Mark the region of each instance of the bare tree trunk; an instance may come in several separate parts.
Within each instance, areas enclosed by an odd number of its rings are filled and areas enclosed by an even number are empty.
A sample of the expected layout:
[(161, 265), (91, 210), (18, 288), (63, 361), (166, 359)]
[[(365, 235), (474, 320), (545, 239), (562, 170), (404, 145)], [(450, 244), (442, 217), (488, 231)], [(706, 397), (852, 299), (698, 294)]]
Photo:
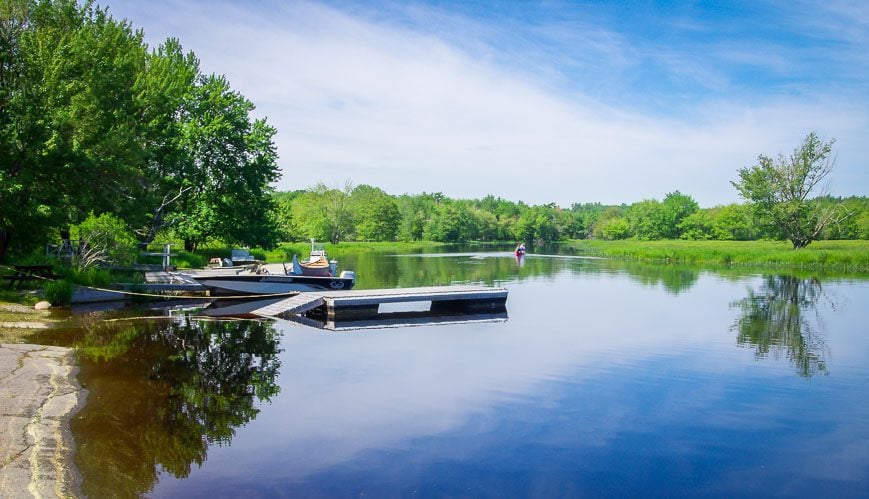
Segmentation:
[(8, 248), (8, 244), (11, 238), (11, 235), (6, 228), (0, 228), (0, 261), (4, 261), (6, 252)]

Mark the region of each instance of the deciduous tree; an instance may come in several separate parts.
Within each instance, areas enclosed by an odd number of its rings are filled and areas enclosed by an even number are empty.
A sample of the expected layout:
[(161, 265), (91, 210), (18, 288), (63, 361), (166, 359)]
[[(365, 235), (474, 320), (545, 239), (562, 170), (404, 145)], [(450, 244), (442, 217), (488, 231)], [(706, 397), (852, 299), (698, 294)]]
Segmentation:
[(739, 169), (739, 181), (732, 182), (742, 197), (749, 202), (758, 220), (775, 230), (782, 237), (791, 241), (795, 250), (803, 248), (819, 237), (825, 227), (849, 216), (840, 204), (828, 207), (812, 202), (811, 196), (822, 196), (827, 193), (829, 177), (836, 163), (831, 155), (835, 138), (825, 142), (819, 138), (816, 132), (811, 132), (789, 157), (779, 155), (777, 159), (760, 154), (757, 165)]

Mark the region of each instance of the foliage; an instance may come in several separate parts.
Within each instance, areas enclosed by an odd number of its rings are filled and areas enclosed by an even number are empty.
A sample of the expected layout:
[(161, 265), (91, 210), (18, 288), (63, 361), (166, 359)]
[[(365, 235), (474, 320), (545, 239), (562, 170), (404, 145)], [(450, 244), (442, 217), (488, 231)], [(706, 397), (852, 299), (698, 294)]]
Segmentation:
[(423, 232), (423, 238), (429, 240), (440, 242), (463, 242), (469, 240), (471, 234), (473, 230), (472, 223), (472, 218), (467, 204), (448, 201), (438, 204), (433, 214), (424, 227)]
[(299, 235), (307, 239), (314, 239), (336, 243), (351, 237), (354, 227), (354, 220), (350, 205), (350, 197), (353, 191), (352, 183), (348, 181), (343, 188), (331, 188), (321, 182), (293, 199), (291, 204), (292, 208), (294, 225)]
[(84, 220), (89, 213), (111, 213), (134, 229), (144, 242), (151, 242), (157, 234), (175, 224), (191, 247), (211, 237), (266, 246), (276, 241), (269, 184), (278, 178), (273, 140), (274, 129), (261, 120), (251, 120), (252, 104), (230, 88), (224, 77), (200, 75), (198, 59), (171, 39), (150, 52), (141, 34), (125, 20), (118, 21), (92, 3), (72, 0), (4, 0), (0, 6), (0, 203), (15, 210), (0, 210), (0, 259), (10, 250), (23, 255), (45, 243), (50, 236)]
[(66, 280), (57, 280), (46, 283), (44, 290), (46, 300), (54, 306), (65, 306), (70, 304), (72, 296), (73, 290), (72, 284)]
[(401, 216), (397, 205), (394, 199), (379, 188), (363, 185), (359, 185), (352, 190), (349, 200), (349, 208), (355, 215), (351, 218), (355, 221), (354, 235), (357, 240), (370, 241), (391, 241), (397, 238), (399, 221)]
[(72, 227), (71, 235), (72, 239), (80, 241), (78, 253), (74, 255), (71, 263), (77, 268), (86, 269), (96, 265), (115, 265), (124, 266), (134, 263), (136, 256), (136, 240), (132, 233), (121, 220), (108, 213), (96, 216), (92, 213), (83, 222)]
[(179, 202), (181, 209), (174, 216), (176, 233), (185, 243), (185, 249), (194, 250), (199, 243), (215, 238), (234, 243), (268, 246), (277, 241), (273, 218), (274, 204), (268, 185), (279, 178), (272, 138), (276, 131), (262, 120), (251, 121), (250, 114), (254, 108), (253, 104), (238, 93), (231, 90), (225, 78), (212, 75), (199, 79), (198, 85), (194, 87), (192, 103), (185, 111), (188, 118), (182, 125), (182, 143), (190, 153), (189, 169), (182, 172), (181, 186), (188, 189)]
[(763, 155), (759, 156), (757, 165), (739, 169), (739, 182), (732, 182), (742, 197), (748, 201), (759, 221), (778, 232), (781, 237), (791, 241), (794, 249), (803, 248), (818, 238), (827, 226), (844, 220), (848, 215), (839, 204), (828, 206), (818, 203), (812, 203), (809, 196), (818, 189), (821, 195), (826, 193), (826, 181), (833, 169), (832, 149), (835, 139), (825, 142), (820, 139), (815, 132), (811, 132), (789, 157), (780, 156), (776, 159)]

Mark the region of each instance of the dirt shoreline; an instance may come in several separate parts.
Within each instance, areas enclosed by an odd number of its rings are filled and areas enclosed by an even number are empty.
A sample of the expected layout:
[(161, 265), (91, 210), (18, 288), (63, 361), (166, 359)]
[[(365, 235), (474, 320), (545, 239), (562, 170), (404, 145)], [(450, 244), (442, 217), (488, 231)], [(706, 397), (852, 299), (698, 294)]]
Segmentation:
[(0, 435), (0, 498), (51, 497), (81, 497), (80, 477), (72, 461), (75, 449), (70, 430), (70, 420), (84, 404), (86, 392), (77, 381), (77, 369), (71, 349), (51, 346), (27, 344), (0, 344)]

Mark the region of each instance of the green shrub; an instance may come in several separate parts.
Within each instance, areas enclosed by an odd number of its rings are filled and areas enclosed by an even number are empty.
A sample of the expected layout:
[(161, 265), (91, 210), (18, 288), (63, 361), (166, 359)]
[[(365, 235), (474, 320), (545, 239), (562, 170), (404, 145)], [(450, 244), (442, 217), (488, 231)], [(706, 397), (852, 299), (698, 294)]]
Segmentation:
[(136, 255), (137, 242), (133, 234), (127, 227), (123, 221), (108, 213), (96, 216), (92, 213), (84, 222), (72, 227), (71, 233), (72, 239), (80, 241), (79, 252), (73, 260), (73, 265), (79, 268), (86, 269), (98, 264), (110, 264), (122, 266), (130, 265), (135, 261)]
[(73, 287), (69, 281), (65, 280), (58, 280), (48, 282), (45, 287), (45, 298), (53, 305), (60, 306), (69, 305), (71, 302)]

